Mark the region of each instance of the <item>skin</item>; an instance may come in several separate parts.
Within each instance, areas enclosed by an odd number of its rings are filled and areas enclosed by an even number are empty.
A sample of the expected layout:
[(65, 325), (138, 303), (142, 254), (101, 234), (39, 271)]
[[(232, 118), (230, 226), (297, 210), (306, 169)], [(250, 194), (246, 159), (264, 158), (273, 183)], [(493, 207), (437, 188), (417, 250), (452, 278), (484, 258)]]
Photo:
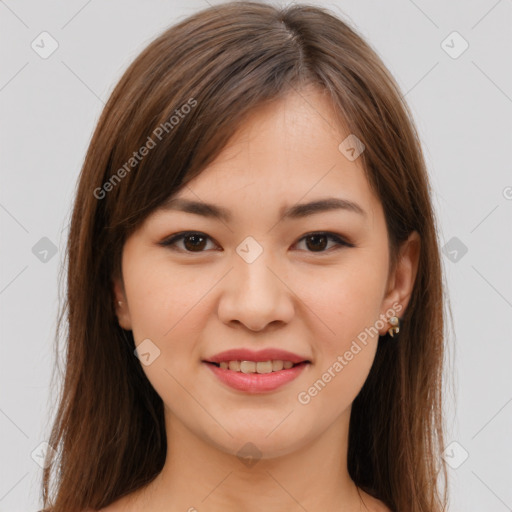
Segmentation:
[[(137, 345), (148, 337), (160, 351), (159, 357), (142, 369), (164, 402), (168, 451), (165, 467), (152, 483), (102, 509), (109, 512), (138, 510), (167, 511), (266, 511), (271, 512), (388, 510), (380, 501), (357, 489), (348, 473), (346, 463), (351, 405), (366, 380), (376, 353), (379, 336), (369, 336), (366, 344), (308, 404), (298, 402), (298, 393), (306, 391), (349, 348), (358, 335), (398, 304), (401, 318), (409, 301), (417, 271), (420, 242), (415, 231), (401, 247), (399, 265), (389, 274), (388, 236), (382, 206), (363, 174), (360, 158), (350, 162), (337, 147), (348, 135), (338, 126), (324, 92), (309, 87), (254, 111), (216, 160), (177, 195), (181, 197), (211, 203), (230, 209), (234, 218), (227, 222), (179, 211), (155, 211), (125, 243), (122, 260), (122, 279), (114, 280), (119, 325), (132, 331)], [(311, 361), (299, 377), (271, 393), (252, 395), (226, 387), (201, 361), (225, 349), (243, 347), (253, 349), (275, 347), (298, 353)], [(356, 201), (366, 212), (365, 216), (346, 210), (331, 210), (292, 220), (280, 219), (280, 208), (332, 196)], [(198, 252), (188, 238), (177, 242), (174, 250), (158, 243), (186, 229), (209, 235)], [(264, 250), (256, 260), (249, 264), (235, 250), (250, 235)], [(330, 238), (307, 244), (305, 234), (328, 230), (351, 242), (355, 247), (339, 246)], [(261, 452), (255, 464), (248, 468), (235, 454), (249, 441)], [(377, 330), (383, 336), (390, 326), (387, 322)]]

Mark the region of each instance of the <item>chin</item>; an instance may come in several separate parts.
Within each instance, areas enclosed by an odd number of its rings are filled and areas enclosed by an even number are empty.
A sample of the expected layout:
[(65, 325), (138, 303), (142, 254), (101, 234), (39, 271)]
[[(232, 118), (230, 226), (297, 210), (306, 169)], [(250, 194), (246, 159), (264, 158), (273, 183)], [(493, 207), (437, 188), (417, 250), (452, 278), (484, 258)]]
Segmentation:
[(270, 429), (266, 424), (261, 424), (257, 426), (253, 425), (246, 428), (241, 428), (234, 425), (230, 428), (226, 425), (227, 430), (231, 433), (232, 437), (224, 434), (220, 439), (216, 436), (207, 438), (207, 442), (219, 450), (230, 455), (235, 455), (242, 460), (247, 458), (257, 460), (262, 459), (271, 459), (287, 455), (300, 449), (307, 444), (308, 440), (306, 436), (306, 432), (302, 433), (294, 426), (289, 425), (286, 429), (283, 424), (276, 428), (279, 423), (274, 423)]

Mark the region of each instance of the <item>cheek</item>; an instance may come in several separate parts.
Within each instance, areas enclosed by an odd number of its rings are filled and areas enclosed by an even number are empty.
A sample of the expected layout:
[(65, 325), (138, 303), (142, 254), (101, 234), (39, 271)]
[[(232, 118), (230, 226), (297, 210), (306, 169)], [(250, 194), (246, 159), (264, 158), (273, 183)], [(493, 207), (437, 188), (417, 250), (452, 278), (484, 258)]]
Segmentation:
[(168, 339), (176, 336), (176, 333), (186, 326), (197, 325), (197, 318), (201, 310), (201, 299), (211, 286), (207, 278), (195, 275), (192, 271), (175, 269), (165, 258), (139, 258), (128, 261), (125, 270), (125, 285), (129, 303), (132, 326), (134, 337), (137, 341), (146, 338), (154, 338), (156, 342), (168, 343)]
[(329, 424), (349, 407), (359, 393), (367, 378), (374, 360), (379, 338), (377, 330), (372, 329), (379, 315), (380, 296), (379, 278), (374, 274), (368, 272), (363, 275), (355, 273), (342, 274), (336, 279), (332, 279), (315, 289), (305, 301), (316, 314), (309, 317), (315, 322), (313, 343), (316, 363), (307, 387), (303, 388), (297, 396), (297, 401), (309, 417), (313, 417), (322, 424)]
[(323, 352), (331, 353), (347, 350), (352, 340), (375, 324), (381, 312), (382, 292), (386, 277), (382, 263), (377, 263), (366, 258), (354, 258), (351, 265), (347, 264), (336, 270), (328, 268), (323, 279), (317, 275), (309, 281), (304, 281), (301, 288), (301, 298), (314, 314), (309, 316), (317, 323), (316, 332), (320, 334), (323, 341)]
[(142, 368), (152, 386), (167, 406), (180, 415), (201, 414), (193, 400), (189, 400), (183, 386), (194, 396), (200, 395), (193, 387), (200, 366), (199, 346), (195, 343), (204, 329), (203, 319), (207, 318), (207, 302), (201, 299), (212, 285), (207, 277), (195, 279), (191, 271), (176, 272), (168, 262), (161, 259), (135, 258), (126, 261), (125, 272), (125, 287), (129, 304), (133, 335), (137, 346), (144, 342), (150, 355), (149, 364), (145, 364), (144, 358), (140, 357)]
[(205, 296), (219, 278), (214, 276), (200, 275), (191, 268), (179, 270), (169, 264), (168, 259), (159, 256), (151, 258), (141, 256), (127, 259), (125, 270), (125, 286), (129, 304), (133, 335), (137, 346), (144, 342), (156, 356), (149, 365), (145, 365), (141, 356), (142, 367), (152, 385), (166, 404), (176, 404), (176, 396), (184, 396), (180, 383), (187, 382), (187, 389), (192, 388), (189, 382), (193, 382), (200, 370), (201, 355), (199, 341), (204, 331), (211, 306)]
[(309, 313), (308, 317), (314, 325), (309, 326), (314, 335), (312, 342), (314, 348), (316, 364), (315, 371), (309, 383), (309, 388), (303, 390), (303, 400), (298, 400), (300, 404), (307, 405), (307, 410), (328, 419), (333, 418), (347, 408), (355, 398), (366, 380), (374, 360), (379, 338), (375, 324), (379, 318), (383, 287), (386, 279), (386, 262), (379, 261), (370, 250), (359, 252), (337, 269), (328, 268), (324, 278), (319, 278), (317, 273), (314, 279), (304, 282), (301, 288), (301, 297), (314, 314)]

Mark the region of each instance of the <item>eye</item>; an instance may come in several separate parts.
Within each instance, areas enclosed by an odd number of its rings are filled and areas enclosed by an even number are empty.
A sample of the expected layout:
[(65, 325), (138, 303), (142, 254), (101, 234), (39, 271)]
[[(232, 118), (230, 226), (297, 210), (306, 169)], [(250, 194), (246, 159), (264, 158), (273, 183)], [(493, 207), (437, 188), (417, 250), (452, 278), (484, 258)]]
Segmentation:
[[(159, 245), (170, 248), (174, 250), (180, 250), (184, 252), (195, 252), (197, 253), (204, 252), (208, 242), (212, 240), (208, 235), (200, 232), (183, 232), (174, 235), (160, 242)], [(335, 243), (329, 249), (344, 247), (353, 247), (355, 246), (338, 235), (328, 232), (312, 232), (302, 237), (297, 243), (305, 241), (308, 252), (327, 252), (326, 248), (329, 239)], [(177, 242), (183, 242), (183, 246), (179, 247)]]
[(354, 245), (346, 241), (342, 238), (334, 233), (324, 232), (313, 232), (315, 233), (310, 233), (301, 238), (298, 243), (305, 241), (308, 248), (312, 248), (312, 250), (307, 252), (327, 252), (325, 249), (328, 244), (327, 240), (333, 240), (335, 245), (330, 247), (331, 250), (333, 248), (338, 249), (342, 246), (350, 247), (354, 247)]
[[(169, 247), (174, 250), (181, 250), (185, 252), (203, 252), (206, 245), (206, 241), (212, 239), (207, 235), (200, 232), (182, 232), (184, 233), (179, 233), (159, 243), (161, 246)], [(184, 249), (181, 247), (177, 248), (177, 243), (182, 241), (184, 242)]]

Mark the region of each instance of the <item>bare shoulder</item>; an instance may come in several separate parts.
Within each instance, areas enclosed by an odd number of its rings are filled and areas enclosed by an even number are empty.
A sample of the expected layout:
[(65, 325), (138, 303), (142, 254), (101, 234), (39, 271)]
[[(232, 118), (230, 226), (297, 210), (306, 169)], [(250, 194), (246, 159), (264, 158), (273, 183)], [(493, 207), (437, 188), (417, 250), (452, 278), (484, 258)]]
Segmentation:
[[(138, 509), (132, 505), (134, 505), (131, 494), (115, 501), (106, 507), (96, 511), (89, 509), (83, 512), (134, 512)], [(360, 489), (360, 492), (367, 512), (393, 512), (381, 501)]]

